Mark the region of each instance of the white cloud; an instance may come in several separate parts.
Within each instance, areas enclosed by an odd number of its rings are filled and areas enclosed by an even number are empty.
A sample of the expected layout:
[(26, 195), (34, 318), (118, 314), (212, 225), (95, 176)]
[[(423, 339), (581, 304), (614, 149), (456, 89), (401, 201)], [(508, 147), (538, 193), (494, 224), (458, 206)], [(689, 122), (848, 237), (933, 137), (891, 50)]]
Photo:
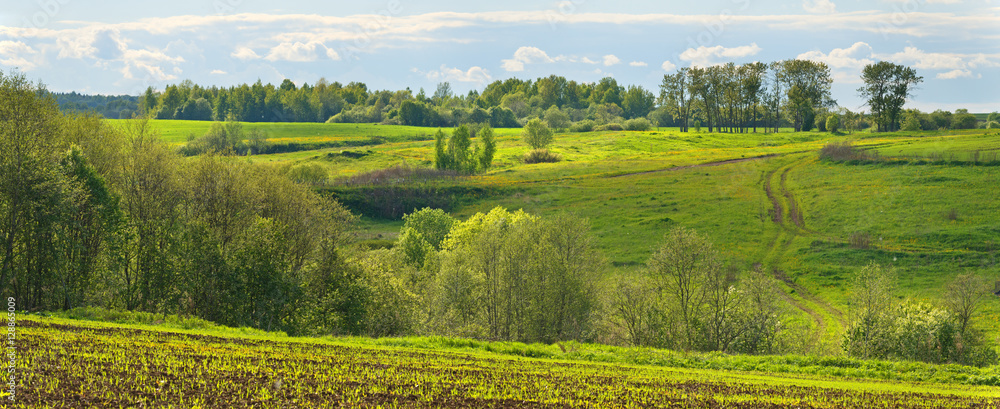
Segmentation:
[(635, 67), (646, 67), (649, 65), (645, 62), (639, 61), (633, 61), (629, 63), (630, 66)]
[(951, 71), (943, 73), (938, 73), (936, 76), (937, 79), (949, 79), (968, 78), (972, 78), (972, 73), (970, 70), (956, 69)]
[(817, 14), (831, 14), (836, 12), (836, 5), (832, 1), (828, 0), (803, 0), (803, 6), (804, 10), (810, 13)]
[(589, 64), (598, 64), (598, 62), (592, 60), (587, 57), (583, 57), (581, 60), (581, 62)]
[(238, 59), (244, 61), (260, 59), (261, 58), (256, 52), (251, 49), (247, 47), (238, 47), (230, 56)]
[(104, 60), (114, 60), (120, 58), (127, 47), (125, 41), (121, 38), (120, 31), (116, 28), (102, 28), (93, 30), (67, 30), (58, 33), (56, 40), (56, 45), (59, 50), (58, 58), (72, 58), (76, 59), (89, 58)]
[(661, 64), (661, 68), (665, 71), (671, 72), (677, 69), (677, 65), (672, 62), (668, 60), (666, 61), (665, 61)]
[(287, 42), (273, 47), (265, 58), (266, 60), (273, 61), (308, 62), (316, 61), (318, 58), (317, 50), (322, 49), (329, 59), (339, 60), (339, 55), (334, 51), (326, 47), (323, 43), (317, 42), (310, 42), (306, 43), (298, 42), (293, 43)]
[[(26, 71), (34, 69), (38, 66), (37, 60), (38, 56), (33, 48), (22, 42), (18, 41), (0, 41), (0, 65), (11, 67), (16, 67)], [(32, 55), (32, 60), (27, 59)]]
[(603, 58), (603, 62), (604, 66), (611, 66), (616, 65), (621, 63), (621, 60), (616, 56), (612, 54), (608, 54), (610, 55), (605, 55)]
[(506, 59), (502, 60), (502, 67), (509, 72), (519, 72), (524, 70), (526, 64), (545, 63), (550, 63), (555, 61), (544, 51), (535, 47), (528, 47), (521, 47), (516, 50), (512, 59)]
[(798, 55), (797, 59), (804, 60), (809, 60), (826, 63), (832, 68), (844, 68), (859, 69), (864, 67), (865, 65), (873, 63), (873, 50), (871, 46), (864, 42), (856, 42), (851, 47), (845, 48), (837, 48), (832, 50), (827, 54), (817, 51), (811, 51)]
[(756, 43), (749, 44), (751, 45), (728, 48), (721, 46), (708, 47), (702, 46), (696, 49), (690, 48), (680, 55), (680, 59), (691, 62), (692, 66), (708, 66), (718, 64), (718, 62), (713, 62), (719, 59), (730, 60), (755, 55), (762, 50)]
[(217, 75), (226, 75), (229, 74), (225, 71), (217, 69), (210, 71), (210, 74)]
[(899, 63), (912, 64), (915, 68), (922, 69), (945, 70), (953, 70), (966, 68), (966, 64), (961, 55), (945, 53), (929, 53), (914, 47), (910, 46), (904, 48), (903, 52), (896, 53), (889, 55), (879, 55), (878, 57)]
[[(492, 81), (492, 77), (487, 69), (477, 66), (471, 67), (466, 71), (456, 68), (450, 68), (445, 65), (441, 65), (440, 69), (426, 73), (426, 77), (430, 80), (435, 81), (449, 81), (474, 83), (482, 85)], [(419, 72), (419, 70), (414, 69), (413, 72)]]

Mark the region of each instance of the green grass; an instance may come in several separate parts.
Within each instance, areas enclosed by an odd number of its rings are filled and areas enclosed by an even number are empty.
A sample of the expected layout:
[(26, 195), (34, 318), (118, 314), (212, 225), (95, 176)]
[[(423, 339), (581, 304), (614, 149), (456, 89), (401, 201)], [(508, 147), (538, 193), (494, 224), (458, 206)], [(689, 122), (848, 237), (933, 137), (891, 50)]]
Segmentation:
[[(666, 231), (675, 226), (688, 226), (708, 235), (732, 264), (746, 269), (756, 262), (784, 273), (789, 299), (795, 303), (793, 322), (809, 323), (823, 345), (815, 345), (814, 352), (836, 352), (850, 306), (847, 284), (855, 271), (872, 260), (895, 267), (900, 278), (900, 296), (935, 302), (950, 277), (970, 270), (1000, 281), (996, 255), (1000, 242), (1000, 200), (996, 193), (1000, 166), (974, 166), (975, 151), (983, 162), (1000, 150), (1000, 133), (988, 130), (836, 134), (815, 132), (764, 134), (681, 133), (675, 127), (642, 132), (557, 133), (550, 150), (564, 157), (562, 162), (530, 165), (519, 162), (527, 148), (520, 140), (518, 128), (498, 130), (498, 150), (493, 169), (486, 174), (442, 182), (455, 185), (484, 187), (512, 193), (480, 199), (468, 198), (452, 213), (460, 219), (499, 205), (543, 215), (567, 211), (590, 219), (598, 245), (609, 260), (608, 278), (642, 266)], [(373, 125), (335, 124), (246, 124), (266, 128), (273, 139), (306, 144), (325, 140), (360, 141), (381, 135), (385, 143), (355, 147), (341, 147), (253, 157), (253, 161), (285, 165), (317, 162), (328, 169), (332, 179), (405, 163), (419, 167), (432, 167), (433, 140), (413, 140), (433, 135), (436, 129)], [(861, 165), (820, 161), (817, 153), (825, 143), (849, 141), (886, 159), (885, 163)], [(392, 240), (400, 227), (400, 222), (363, 217), (358, 240)], [(207, 130), (209, 123), (184, 121), (153, 121), (166, 139), (176, 142), (195, 129)], [(989, 297), (978, 325), (993, 339), (1000, 336), (1000, 298)], [(873, 249), (853, 249), (846, 243), (854, 232), (868, 232), (876, 241)], [(754, 159), (717, 166), (682, 167), (741, 159)], [(774, 222), (774, 200), (781, 206), (782, 223)], [(365, 153), (360, 159), (341, 155), (343, 151)], [(796, 223), (790, 208), (796, 207), (800, 223)], [(764, 191), (767, 184), (772, 185), (772, 198)]]
[(1000, 380), (997, 369), (859, 360), (836, 357), (741, 357), (718, 354), (684, 354), (667, 351), (570, 343), (545, 346), (445, 338), (298, 338), (219, 327), (190, 329), (172, 327), (179, 318), (161, 317), (163, 323), (148, 326), (144, 315), (93, 310), (81, 312), (85, 317), (135, 321), (139, 324), (116, 324), (20, 314), (18, 318), (19, 372), (16, 401), (9, 407), (26, 408), (84, 407), (336, 407), (458, 407), (554, 405), (580, 407), (643, 406), (724, 407), (739, 404), (758, 407), (982, 407), (1000, 400), (1000, 391), (995, 386)]

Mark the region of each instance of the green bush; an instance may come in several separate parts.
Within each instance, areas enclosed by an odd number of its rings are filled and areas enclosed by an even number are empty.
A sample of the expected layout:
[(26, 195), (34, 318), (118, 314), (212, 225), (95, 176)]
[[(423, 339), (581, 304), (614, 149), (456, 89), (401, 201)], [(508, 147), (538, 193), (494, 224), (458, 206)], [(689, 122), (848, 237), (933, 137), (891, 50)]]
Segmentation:
[(617, 123), (607, 123), (609, 124), (602, 125), (595, 127), (594, 131), (622, 131), (625, 129), (621, 124)]
[(597, 125), (595, 121), (587, 119), (573, 123), (570, 127), (570, 131), (575, 132), (590, 132), (594, 130)]
[(650, 122), (645, 118), (638, 118), (634, 119), (628, 120), (624, 122), (624, 129), (630, 131), (646, 131), (650, 130), (652, 126)]
[(561, 159), (560, 155), (551, 152), (546, 149), (534, 149), (525, 155), (523, 158), (524, 163), (528, 164), (543, 163), (552, 163), (559, 162)]

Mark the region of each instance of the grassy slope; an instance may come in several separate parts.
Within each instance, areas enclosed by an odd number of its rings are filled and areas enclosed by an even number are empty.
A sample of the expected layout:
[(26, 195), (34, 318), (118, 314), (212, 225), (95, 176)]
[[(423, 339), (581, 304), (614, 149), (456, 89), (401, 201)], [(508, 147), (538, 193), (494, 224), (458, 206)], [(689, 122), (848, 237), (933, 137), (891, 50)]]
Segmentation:
[[(342, 404), (448, 407), (557, 404), (592, 407), (642, 403), (661, 405), (671, 402), (688, 407), (715, 407), (749, 401), (774, 407), (871, 407), (876, 403), (890, 407), (981, 407), (1000, 398), (997, 388), (967, 384), (1000, 382), (996, 370), (920, 364), (802, 357), (731, 357), (719, 354), (686, 355), (665, 351), (572, 344), (553, 346), (494, 343), (442, 338), (363, 339), (292, 338), (279, 334), (224, 328), (192, 320), (163, 317), (167, 322), (156, 325), (104, 323), (20, 315), (18, 330), (20, 361), (17, 407), (47, 407), (91, 405), (105, 407), (156, 405), (251, 407), (285, 405), (308, 407)], [(116, 318), (145, 323), (151, 317), (123, 315)]]
[[(819, 162), (817, 150), (826, 142), (848, 140), (880, 155), (910, 159), (938, 156), (953, 161), (971, 160), (976, 150), (985, 161), (1000, 148), (1000, 134), (975, 131), (837, 135), (826, 133), (732, 134), (684, 133), (665, 128), (648, 132), (558, 133), (550, 149), (565, 158), (557, 164), (524, 165), (517, 160), (526, 150), (515, 129), (498, 130), (499, 149), (494, 169), (485, 175), (458, 180), (456, 184), (519, 187), (520, 193), (497, 199), (475, 201), (455, 212), (459, 218), (500, 205), (542, 214), (566, 211), (590, 218), (595, 236), (613, 266), (610, 277), (635, 268), (644, 262), (669, 227), (682, 224), (707, 234), (734, 264), (744, 267), (760, 262), (784, 279), (787, 296), (802, 322), (809, 321), (816, 332), (812, 345), (819, 350), (836, 351), (847, 306), (846, 284), (852, 273), (871, 260), (897, 267), (903, 295), (934, 302), (942, 286), (952, 275), (969, 270), (1000, 278), (995, 256), (1000, 230), (996, 181), (1000, 179), (1000, 167), (941, 165), (852, 165)], [(406, 163), (415, 166), (430, 166), (433, 159), (433, 140), (413, 141), (406, 137), (432, 135), (435, 129), (351, 124), (246, 124), (266, 128), (274, 139), (300, 143), (320, 140), (386, 137), (387, 143), (356, 148), (335, 148), (254, 157), (255, 161), (283, 163), (315, 162), (326, 166), (334, 177)], [(209, 128), (206, 122), (154, 121), (167, 140), (182, 141), (178, 135)], [(994, 336), (1000, 335), (1000, 298), (990, 298), (980, 325)], [(392, 237), (400, 223), (366, 219), (362, 237)], [(845, 244), (852, 233), (867, 232), (876, 240), (874, 250), (855, 250)], [(716, 166), (680, 168), (707, 163), (767, 156), (772, 157)], [(371, 152), (361, 159), (349, 159), (336, 154), (344, 150)], [(957, 221), (944, 217), (955, 208)]]

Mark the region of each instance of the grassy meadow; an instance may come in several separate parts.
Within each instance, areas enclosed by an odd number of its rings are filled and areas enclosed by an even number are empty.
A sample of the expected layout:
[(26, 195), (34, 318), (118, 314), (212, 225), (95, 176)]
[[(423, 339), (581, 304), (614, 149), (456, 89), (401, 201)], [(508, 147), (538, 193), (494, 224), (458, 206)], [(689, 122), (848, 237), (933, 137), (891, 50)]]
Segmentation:
[[(524, 165), (519, 158), (528, 150), (517, 129), (497, 129), (498, 152), (488, 173), (433, 182), (450, 186), (481, 188), (498, 193), (464, 197), (451, 212), (460, 219), (499, 206), (541, 214), (567, 212), (588, 218), (610, 268), (605, 276), (608, 280), (641, 268), (660, 238), (672, 226), (683, 225), (708, 235), (733, 266), (745, 270), (758, 263), (781, 278), (795, 320), (813, 330), (808, 342), (816, 352), (837, 352), (849, 306), (847, 285), (853, 273), (872, 260), (896, 268), (902, 297), (935, 303), (943, 285), (958, 273), (977, 272), (1000, 281), (996, 257), (1000, 232), (1000, 199), (996, 195), (1000, 172), (995, 156), (1000, 149), (1000, 133), (989, 130), (835, 134), (824, 132), (727, 134), (702, 132), (683, 133), (672, 127), (640, 132), (557, 133), (549, 149), (563, 157), (558, 163)], [(291, 143), (308, 146), (337, 140), (339, 146), (252, 157), (248, 160), (285, 167), (306, 163), (322, 165), (329, 173), (331, 186), (339, 179), (392, 166), (432, 167), (435, 129), (367, 124), (267, 124), (243, 124), (265, 130), (274, 144)], [(881, 160), (874, 162), (832, 162), (820, 160), (818, 152), (827, 143), (848, 141)], [(152, 121), (162, 137), (179, 147), (190, 134), (201, 135), (211, 123), (194, 121)], [(359, 238), (393, 239), (402, 222), (361, 216)], [(1000, 336), (1000, 298), (990, 298), (978, 324), (993, 337)], [(863, 235), (872, 241), (866, 249), (850, 246), (851, 235)]]

